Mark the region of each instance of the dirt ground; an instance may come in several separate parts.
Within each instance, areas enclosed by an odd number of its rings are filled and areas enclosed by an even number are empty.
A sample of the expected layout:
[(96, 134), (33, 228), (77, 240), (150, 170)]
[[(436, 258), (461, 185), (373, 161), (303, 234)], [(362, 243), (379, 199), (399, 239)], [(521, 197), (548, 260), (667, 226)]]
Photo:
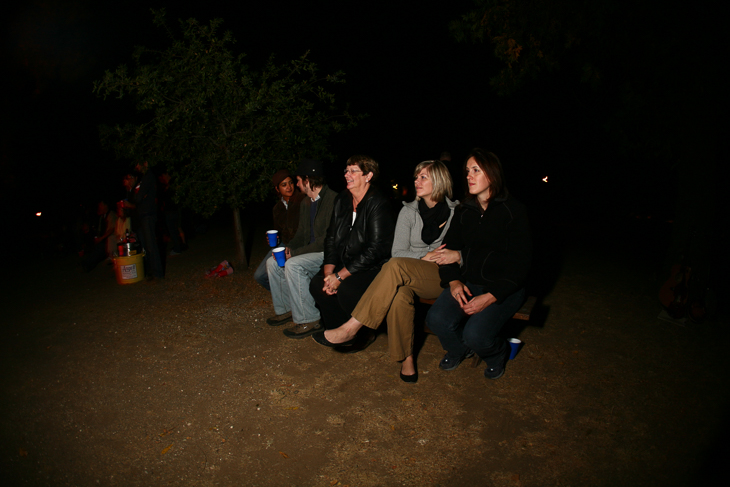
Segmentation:
[[(656, 319), (660, 309), (655, 297), (653, 269), (642, 256), (579, 242), (564, 250), (556, 277), (527, 327), (512, 323), (510, 331), (526, 343), (501, 380), (489, 381), (467, 362), (451, 373), (438, 370), (443, 352), (435, 336), (426, 336), (418, 358), (419, 382), (407, 385), (398, 379), (399, 365), (389, 361), (385, 334), (363, 353), (342, 356), (307, 339), (291, 340), (263, 320), (272, 313), (270, 295), (252, 282), (253, 269), (238, 268), (233, 275), (216, 280), (204, 279), (204, 271), (233, 255), (229, 229), (215, 229), (191, 242), (189, 251), (168, 261), (167, 279), (155, 284), (117, 285), (112, 268), (102, 265), (89, 274), (77, 273), (72, 257), (25, 264), (3, 278), (1, 342), (0, 465), (4, 485), (211, 486), (255, 485), (330, 486), (527, 486), (704, 485), (718, 479), (715, 468), (727, 459), (728, 327), (718, 322), (681, 326)], [(257, 264), (266, 250), (255, 246), (252, 261)]]

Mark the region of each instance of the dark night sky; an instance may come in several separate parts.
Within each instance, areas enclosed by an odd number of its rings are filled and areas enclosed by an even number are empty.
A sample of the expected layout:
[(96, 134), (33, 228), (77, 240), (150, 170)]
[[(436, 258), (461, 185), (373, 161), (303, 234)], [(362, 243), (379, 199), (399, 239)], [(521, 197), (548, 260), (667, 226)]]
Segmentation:
[[(202, 23), (219, 16), (238, 41), (234, 48), (246, 53), (249, 65), (258, 67), (274, 52), (279, 61), (291, 59), (311, 50), (310, 56), (324, 72), (345, 71), (347, 84), (337, 90), (340, 101), (349, 102), (352, 111), (371, 115), (352, 131), (332, 140), (338, 162), (355, 153), (368, 153), (381, 163), (387, 177), (408, 177), (415, 164), (448, 149), (459, 163), (473, 146), (481, 146), (496, 152), (504, 162), (511, 189), (525, 201), (542, 204), (552, 194), (570, 194), (579, 198), (573, 205), (581, 206), (580, 198), (599, 198), (613, 190), (604, 180), (610, 176), (610, 148), (601, 128), (606, 119), (600, 104), (586, 107), (573, 92), (575, 86), (549, 76), (517, 97), (497, 98), (487, 83), (498, 67), (489, 54), (491, 47), (457, 44), (448, 34), (447, 23), (469, 9), (472, 2), (460, 0), (447, 2), (423, 1), (408, 9), (393, 1), (350, 2), (205, 2), (179, 1), (167, 9), (169, 18), (198, 18)], [(97, 99), (91, 92), (92, 82), (121, 63), (131, 64), (133, 45), (154, 45), (162, 36), (152, 23), (149, 8), (162, 6), (165, 2), (131, 1), (121, 5), (87, 1), (31, 0), (4, 13), (2, 47), (2, 130), (0, 141), (4, 206), (21, 208), (23, 217), (58, 206), (58, 201), (83, 201), (118, 191), (120, 163), (99, 147), (97, 125), (117, 122), (124, 113), (119, 103)], [(540, 180), (545, 174), (551, 176), (549, 192)]]

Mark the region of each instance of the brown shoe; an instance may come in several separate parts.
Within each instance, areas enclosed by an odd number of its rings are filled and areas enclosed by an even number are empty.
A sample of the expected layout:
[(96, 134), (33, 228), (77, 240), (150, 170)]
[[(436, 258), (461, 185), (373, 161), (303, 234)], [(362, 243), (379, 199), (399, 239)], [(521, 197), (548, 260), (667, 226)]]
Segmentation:
[(286, 336), (290, 338), (299, 339), (307, 337), (318, 331), (323, 329), (323, 327), (320, 320), (316, 320), (318, 321), (308, 323), (298, 324), (288, 329), (283, 332)]
[(278, 326), (286, 324), (292, 322), (292, 312), (288, 312), (283, 314), (274, 316), (266, 319), (267, 324), (271, 326)]

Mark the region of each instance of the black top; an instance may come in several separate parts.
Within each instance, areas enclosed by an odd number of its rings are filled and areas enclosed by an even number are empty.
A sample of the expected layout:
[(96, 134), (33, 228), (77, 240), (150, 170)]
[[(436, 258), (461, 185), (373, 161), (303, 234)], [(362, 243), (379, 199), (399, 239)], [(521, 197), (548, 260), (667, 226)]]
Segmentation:
[(389, 259), (394, 237), (395, 222), (389, 202), (385, 196), (372, 185), (357, 207), (357, 217), (352, 224), (353, 200), (350, 191), (346, 190), (339, 194), (335, 201), (334, 209), (325, 241), (324, 258), (324, 265), (333, 264), (338, 271), (343, 266), (352, 274), (362, 271), (377, 270)]
[(532, 247), (526, 210), (525, 206), (510, 195), (505, 198), (491, 201), (484, 213), (476, 200), (468, 200), (457, 207), (449, 229), (443, 241), (448, 249), (461, 251), (462, 263), (442, 266), (439, 270), (442, 287), (448, 287), (449, 282), (456, 280), (484, 286), (486, 292), (493, 294), (500, 302), (523, 286), (530, 267), (532, 252)]

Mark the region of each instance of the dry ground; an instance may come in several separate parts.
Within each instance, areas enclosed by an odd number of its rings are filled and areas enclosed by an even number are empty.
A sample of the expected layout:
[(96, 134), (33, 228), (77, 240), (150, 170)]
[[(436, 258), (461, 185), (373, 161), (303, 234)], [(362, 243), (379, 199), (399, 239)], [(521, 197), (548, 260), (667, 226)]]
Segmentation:
[[(5, 277), (1, 334), (0, 468), (6, 485), (77, 485), (142, 486), (175, 485), (528, 486), (701, 485), (713, 471), (712, 453), (728, 455), (713, 442), (721, 432), (728, 401), (728, 332), (717, 323), (683, 327), (658, 320), (651, 272), (638, 258), (610, 257), (600, 249), (582, 245), (566, 250), (559, 274), (530, 327), (515, 330), (526, 345), (500, 381), (488, 381), (466, 363), (451, 373), (437, 369), (443, 353), (435, 336), (426, 337), (418, 361), (420, 379), (414, 386), (398, 380), (398, 365), (389, 361), (385, 334), (363, 353), (342, 356), (309, 340), (290, 340), (263, 321), (271, 313), (270, 296), (252, 282), (252, 270), (237, 269), (233, 276), (206, 281), (203, 271), (232, 256), (228, 230), (216, 230), (193, 241), (189, 251), (169, 261), (166, 281), (156, 284), (117, 285), (111, 269), (102, 265), (89, 275), (74, 272), (72, 258), (38, 263)], [(256, 247), (253, 259), (257, 264), (265, 249)]]

